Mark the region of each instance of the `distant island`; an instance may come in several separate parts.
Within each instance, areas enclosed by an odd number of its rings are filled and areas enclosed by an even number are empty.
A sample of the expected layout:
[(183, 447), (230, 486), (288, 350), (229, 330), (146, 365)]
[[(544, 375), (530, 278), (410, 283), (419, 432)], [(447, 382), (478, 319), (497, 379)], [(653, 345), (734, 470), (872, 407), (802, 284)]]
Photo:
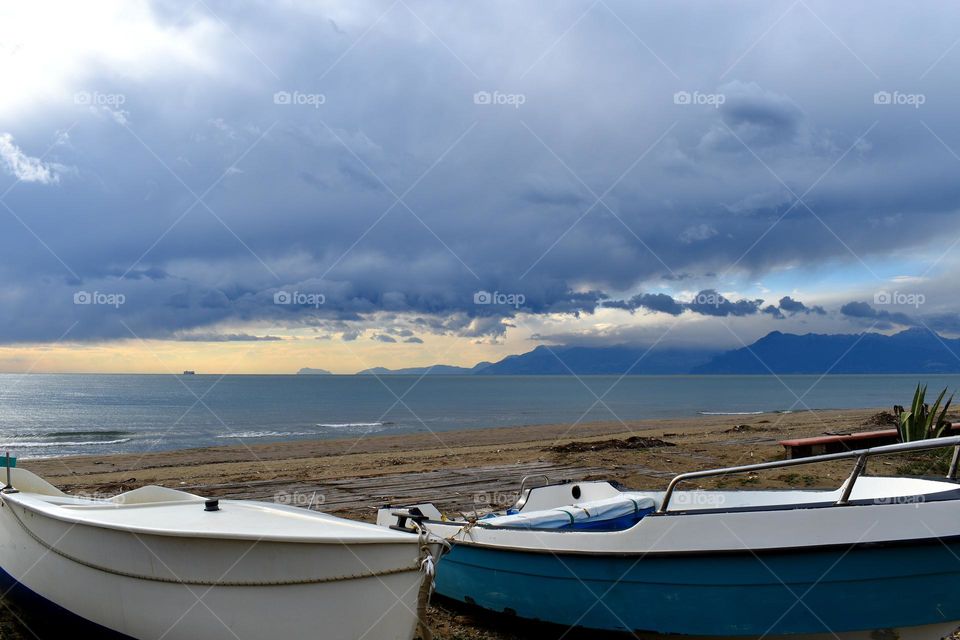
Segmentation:
[(355, 375), (422, 375), (426, 374), (441, 375), (470, 375), (479, 373), (492, 363), (483, 362), (469, 368), (450, 365), (436, 365), (425, 367), (416, 367), (396, 369), (389, 369), (382, 367), (376, 367), (360, 371)]
[(775, 330), (746, 347), (725, 351), (704, 349), (651, 348), (643, 346), (621, 345), (599, 347), (577, 346), (539, 346), (527, 353), (509, 356), (495, 363), (483, 362), (471, 367), (444, 365), (391, 369), (380, 367), (359, 371), (357, 375), (690, 375), (883, 374), (937, 374), (960, 373), (960, 339), (946, 338), (923, 328), (912, 328), (890, 336), (877, 333), (847, 334), (786, 334)]
[(305, 367), (300, 369), (297, 373), (299, 375), (332, 375), (331, 371), (319, 368), (315, 368)]

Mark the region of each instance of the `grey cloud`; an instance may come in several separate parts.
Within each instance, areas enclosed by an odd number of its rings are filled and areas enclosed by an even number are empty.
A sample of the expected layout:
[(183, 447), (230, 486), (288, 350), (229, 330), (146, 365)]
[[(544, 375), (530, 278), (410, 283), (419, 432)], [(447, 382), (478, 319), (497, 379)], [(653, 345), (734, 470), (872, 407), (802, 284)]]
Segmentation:
[(268, 342), (283, 341), (281, 337), (268, 335), (264, 336), (258, 336), (246, 334), (232, 334), (210, 333), (196, 334), (179, 335), (174, 338), (179, 341), (192, 342), (253, 342), (264, 341)]
[(687, 304), (686, 308), (703, 315), (722, 317), (727, 316), (744, 316), (756, 314), (764, 301), (759, 299), (731, 301), (712, 289), (708, 289), (698, 292), (693, 301)]
[(827, 311), (821, 306), (817, 305), (809, 307), (799, 300), (795, 300), (789, 296), (785, 296), (779, 300), (779, 307), (781, 310), (791, 314), (799, 313), (825, 315)]
[(746, 132), (755, 143), (761, 136), (764, 142), (790, 139), (795, 135), (804, 115), (796, 104), (785, 95), (764, 89), (755, 82), (744, 83), (739, 81), (734, 81), (721, 86), (718, 90), (726, 99), (719, 109), (723, 120), (732, 128)]
[(843, 305), (840, 310), (842, 315), (852, 318), (865, 321), (871, 321), (879, 328), (888, 328), (894, 325), (909, 326), (914, 326), (917, 324), (915, 320), (909, 316), (903, 313), (876, 309), (866, 302), (858, 301), (854, 301)]
[[(523, 293), (526, 313), (590, 314), (599, 305), (664, 312), (761, 317), (756, 299), (684, 306), (667, 293), (623, 301), (608, 300), (606, 291), (638, 291), (655, 283), (694, 280), (699, 288), (727, 287), (707, 274), (746, 278), (781, 269), (853, 264), (913, 248), (930, 249), (942, 239), (928, 230), (952, 227), (960, 204), (959, 168), (940, 142), (917, 124), (919, 116), (949, 147), (960, 148), (954, 121), (959, 101), (946, 90), (958, 66), (949, 56), (936, 65), (921, 88), (930, 94), (922, 110), (881, 108), (871, 102), (876, 83), (845, 50), (816, 46), (825, 31), (817, 21), (783, 19), (773, 36), (750, 48), (775, 17), (744, 7), (614, 2), (609, 6), (693, 89), (725, 94), (721, 108), (673, 105), (676, 80), (616, 20), (584, 19), (546, 58), (536, 60), (583, 12), (572, 5), (552, 11), (506, 3), (490, 5), (486, 21), (427, 0), (417, 14), (486, 80), (479, 82), (408, 12), (366, 4), (320, 7), (306, 4), (216, 5), (226, 27), (199, 6), (182, 14), (158, 2), (154, 17), (172, 30), (210, 32), (203, 45), (211, 64), (205, 70), (167, 69), (128, 82), (109, 68), (89, 68), (80, 87), (125, 94), (124, 119), (149, 150), (115, 120), (69, 101), (44, 100), (15, 120), (16, 167), (3, 170), (39, 178), (13, 188), (4, 200), (44, 242), (40, 242), (11, 216), (0, 216), (0, 278), (0, 342), (54, 341), (76, 320), (71, 340), (172, 336), (181, 331), (206, 332), (221, 323), (280, 321), (292, 326), (361, 321), (384, 310), (419, 317), (435, 331), (474, 337), (502, 336), (517, 310), (473, 304), (473, 293), (479, 289)], [(855, 47), (891, 87), (916, 85), (916, 76), (954, 42), (940, 27), (960, 14), (960, 8), (889, 6), (859, 36)], [(864, 6), (826, 3), (811, 5), (839, 34), (860, 29)], [(527, 96), (521, 109), (472, 104), (473, 93), (495, 88), (487, 77)], [(72, 294), (79, 289), (125, 293), (126, 304), (114, 310), (73, 305)], [(321, 308), (274, 305), (272, 291), (299, 288), (327, 296)], [(273, 103), (275, 91), (323, 92), (321, 107)], [(316, 69), (330, 67), (344, 52), (344, 37), (371, 28), (371, 39), (347, 53), (317, 87)], [(35, 164), (66, 122), (75, 122), (69, 141)], [(820, 221), (799, 204), (780, 220), (795, 197), (816, 183), (805, 199)], [(817, 306), (794, 312), (781, 304), (781, 314), (802, 313), (810, 323), (825, 315)], [(877, 119), (883, 120), (848, 155), (839, 158)], [(748, 52), (719, 87), (716, 81), (744, 51)], [(348, 341), (360, 334), (345, 326), (333, 333)], [(904, 39), (921, 44), (906, 51), (888, 45)], [(537, 63), (522, 80), (514, 70)], [(594, 192), (605, 199), (588, 213)], [(274, 72), (252, 59), (248, 45)], [(679, 46), (696, 36), (697, 48)]]
[[(675, 316), (680, 315), (685, 310), (702, 315), (719, 317), (730, 316), (743, 316), (754, 315), (760, 311), (763, 300), (759, 299), (749, 300), (731, 300), (712, 289), (701, 290), (690, 302), (681, 302), (669, 295), (661, 293), (653, 294), (646, 293), (636, 295), (628, 300), (607, 300), (602, 303), (604, 307), (623, 309), (631, 312), (640, 309), (665, 313)], [(769, 306), (763, 313), (770, 313)]]
[(629, 301), (618, 301), (612, 300), (604, 302), (604, 306), (629, 310), (635, 310), (641, 308), (651, 311), (667, 313), (674, 316), (680, 315), (684, 309), (684, 305), (676, 301), (672, 296), (661, 293), (653, 294), (646, 293), (633, 296)]
[(776, 319), (784, 319), (785, 317), (780, 308), (773, 305), (768, 305), (762, 309), (762, 313), (771, 315)]

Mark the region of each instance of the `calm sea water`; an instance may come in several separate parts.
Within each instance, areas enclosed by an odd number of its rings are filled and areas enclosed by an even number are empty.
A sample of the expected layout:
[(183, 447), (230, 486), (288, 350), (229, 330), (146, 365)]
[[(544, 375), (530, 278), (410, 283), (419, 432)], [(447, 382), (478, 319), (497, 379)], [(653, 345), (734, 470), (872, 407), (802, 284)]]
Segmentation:
[(633, 376), (620, 379), (612, 376), (554, 377), (389, 376), (378, 379), (366, 376), (314, 376), (28, 375), (4, 374), (0, 376), (0, 450), (7, 449), (22, 457), (135, 452), (296, 439), (355, 437), (362, 434), (392, 434), (564, 422), (694, 416), (704, 413), (730, 414), (822, 408), (887, 407), (896, 403), (907, 404), (919, 379), (934, 388), (960, 389), (960, 376), (781, 376)]

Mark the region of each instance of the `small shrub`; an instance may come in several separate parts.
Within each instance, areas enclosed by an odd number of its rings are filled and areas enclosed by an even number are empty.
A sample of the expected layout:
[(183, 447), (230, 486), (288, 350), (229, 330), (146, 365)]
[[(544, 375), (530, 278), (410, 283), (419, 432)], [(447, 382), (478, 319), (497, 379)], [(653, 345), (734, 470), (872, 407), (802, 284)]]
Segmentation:
[(918, 384), (909, 411), (898, 405), (894, 409), (901, 442), (909, 442), (940, 437), (950, 424), (945, 417), (953, 398), (952, 394), (941, 409), (941, 404), (947, 391), (946, 387), (940, 394), (932, 407), (925, 403), (926, 385), (922, 386)]

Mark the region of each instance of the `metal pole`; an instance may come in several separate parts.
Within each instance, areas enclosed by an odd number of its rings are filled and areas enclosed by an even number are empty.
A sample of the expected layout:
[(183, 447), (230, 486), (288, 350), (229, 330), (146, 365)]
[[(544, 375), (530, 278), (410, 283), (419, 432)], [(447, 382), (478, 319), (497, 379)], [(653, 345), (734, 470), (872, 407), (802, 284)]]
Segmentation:
[(4, 488), (5, 491), (11, 489), (12, 489), (11, 479), (10, 462), (10, 452), (6, 451), (5, 455), (6, 471), (6, 485)]
[[(947, 438), (939, 438), (882, 446), (866, 449), (827, 454), (805, 458), (792, 459), (724, 468), (683, 473), (674, 477), (669, 484), (657, 513), (663, 514), (667, 512), (671, 498), (677, 485), (682, 482), (697, 479), (812, 464), (858, 458), (858, 464), (851, 478), (855, 480), (862, 473), (867, 457), (929, 450), (952, 447), (960, 448), (960, 436), (952, 436)], [(960, 459), (955, 451), (955, 459), (960, 465)], [(954, 477), (958, 470), (953, 469)]]
[(866, 453), (858, 458), (853, 470), (844, 487), (844, 489), (841, 497), (836, 504), (839, 505), (846, 505), (849, 501), (855, 482), (865, 469), (867, 460)]
[(954, 452), (952, 460), (947, 477), (947, 479), (952, 480), (957, 480), (958, 466), (960, 466), (960, 445), (954, 448)]

